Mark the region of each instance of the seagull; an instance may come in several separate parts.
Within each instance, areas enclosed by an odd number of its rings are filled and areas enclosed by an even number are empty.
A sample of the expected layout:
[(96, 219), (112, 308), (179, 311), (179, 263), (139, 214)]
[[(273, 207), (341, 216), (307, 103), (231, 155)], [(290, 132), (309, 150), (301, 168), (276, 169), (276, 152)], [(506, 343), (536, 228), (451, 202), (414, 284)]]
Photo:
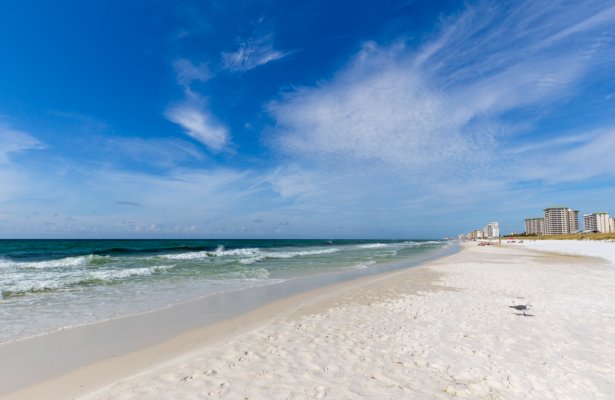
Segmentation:
[(512, 308), (518, 311), (522, 311), (524, 316), (529, 316), (525, 313), (533, 306), (530, 304), (524, 304), (526, 305), (520, 304), (522, 305), (512, 305), (508, 307), (511, 308)]

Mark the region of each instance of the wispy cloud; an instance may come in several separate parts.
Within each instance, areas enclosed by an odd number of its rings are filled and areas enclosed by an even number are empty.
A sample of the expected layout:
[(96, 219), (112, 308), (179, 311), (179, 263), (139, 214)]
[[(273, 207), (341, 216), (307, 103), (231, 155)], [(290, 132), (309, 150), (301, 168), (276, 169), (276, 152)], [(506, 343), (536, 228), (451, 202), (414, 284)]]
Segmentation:
[(194, 102), (188, 102), (171, 107), (165, 114), (169, 120), (181, 126), (188, 135), (206, 146), (212, 151), (217, 152), (224, 150), (229, 142), (229, 134), (227, 128), (218, 122), (205, 108)]
[(88, 152), (92, 152), (94, 146), (98, 154), (103, 155), (107, 160), (132, 161), (147, 165), (164, 168), (171, 168), (186, 162), (206, 160), (206, 156), (199, 150), (195, 144), (190, 143), (186, 140), (169, 138), (150, 138), (113, 136), (101, 137), (97, 136), (89, 139), (87, 143), (81, 146), (82, 151), (84, 149)]
[(201, 63), (195, 64), (191, 61), (184, 58), (179, 58), (173, 64), (176, 75), (177, 82), (183, 86), (188, 87), (195, 81), (207, 81), (212, 76), (206, 63)]
[(229, 144), (229, 133), (227, 128), (217, 120), (213, 114), (208, 110), (206, 101), (199, 93), (194, 91), (191, 85), (196, 81), (208, 81), (212, 76), (206, 64), (204, 63), (195, 64), (191, 61), (184, 58), (176, 60), (173, 64), (178, 84), (183, 88), (185, 97), (184, 101), (169, 108), (165, 113), (165, 117), (169, 120), (181, 126), (186, 134), (204, 145), (214, 152), (219, 152), (227, 148)]
[[(268, 177), (272, 187), (284, 197), (293, 199), (293, 207), (307, 211), (321, 220), (330, 215), (348, 230), (367, 213), (374, 224), (403, 230), (399, 218), (407, 224), (430, 225), (429, 215), (447, 216), (446, 221), (456, 221), (455, 212), (483, 215), (489, 210), (477, 210), (477, 200), (499, 215), (561, 196), (572, 198), (565, 184), (615, 179), (615, 166), (608, 155), (614, 152), (612, 119), (604, 118), (606, 126), (597, 127), (568, 126), (565, 134), (544, 129), (541, 119), (561, 114), (587, 86), (601, 82), (607, 70), (615, 70), (615, 59), (612, 55), (614, 18), (612, 8), (602, 2), (586, 2), (583, 8), (529, 1), (502, 4), (481, 2), (450, 18), (444, 19), (440, 31), (417, 47), (403, 41), (383, 45), (367, 41), (331, 79), (284, 92), (266, 106), (274, 121), (266, 139), (288, 162), (279, 174)], [(357, 212), (366, 205), (386, 209), (384, 213)]]
[(555, 183), (586, 181), (592, 178), (607, 178), (615, 176), (615, 136), (615, 127), (611, 127), (598, 134), (592, 133), (589, 139), (582, 141), (577, 141), (574, 146), (568, 146), (564, 148), (550, 147), (547, 152), (542, 149), (534, 149), (527, 159), (534, 159), (531, 164), (526, 162), (519, 169), (520, 178), (528, 180), (538, 180)]
[(289, 55), (290, 52), (281, 51), (274, 48), (274, 39), (272, 34), (268, 34), (260, 37), (253, 38), (243, 41), (239, 44), (239, 48), (235, 51), (222, 53), (223, 64), (223, 68), (227, 69), (231, 71), (242, 72), (250, 70), (273, 61), (281, 59)]
[(11, 201), (17, 198), (27, 190), (27, 184), (30, 180), (30, 176), (25, 172), (21, 166), (13, 161), (11, 156), (31, 150), (44, 149), (44, 144), (28, 133), (13, 128), (8, 125), (0, 124), (0, 204), (6, 202)]
[(5, 125), (0, 124), (0, 164), (7, 164), (9, 161), (9, 155), (12, 154), (22, 152), (29, 150), (40, 149), (44, 148), (44, 146), (41, 142), (25, 132), (17, 130)]
[(117, 201), (116, 203), (117, 205), (128, 206), (141, 207), (142, 205), (141, 203), (130, 201)]
[[(614, 9), (601, 2), (586, 2), (583, 8), (529, 1), (510, 3), (481, 3), (469, 7), (461, 14), (444, 20), (440, 32), (416, 50), (402, 41), (385, 47), (369, 41), (332, 80), (284, 93), (267, 107), (276, 122), (269, 139), (282, 152), (310, 163), (352, 163), (367, 172), (381, 165), (412, 178), (414, 184), (431, 184), (440, 179), (488, 180), (504, 178), (508, 183), (521, 177), (502, 170), (524, 163), (525, 157), (508, 154), (505, 160), (498, 151), (501, 140), (508, 140), (512, 134), (510, 113), (516, 113), (516, 123), (538, 118), (573, 97), (582, 86), (598, 78), (591, 75), (597, 66), (604, 68), (604, 62), (615, 64), (607, 49), (612, 50), (612, 27), (615, 20)], [(599, 149), (588, 145), (586, 152)]]

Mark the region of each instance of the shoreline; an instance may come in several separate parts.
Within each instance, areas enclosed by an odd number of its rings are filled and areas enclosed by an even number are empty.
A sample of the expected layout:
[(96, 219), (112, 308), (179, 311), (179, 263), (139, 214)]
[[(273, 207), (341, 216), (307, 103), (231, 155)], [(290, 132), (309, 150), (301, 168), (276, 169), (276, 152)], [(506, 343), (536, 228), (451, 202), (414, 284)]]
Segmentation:
[[(414, 267), (333, 285), (273, 302), (234, 319), (180, 335), (167, 342), (92, 365), (11, 394), (5, 398), (78, 398), (90, 400), (157, 398), (344, 398), (537, 398), (613, 398), (615, 387), (610, 378), (615, 372), (615, 332), (609, 323), (615, 316), (615, 307), (609, 299), (615, 287), (615, 265), (602, 258), (546, 252), (506, 245), (481, 247), (464, 244), (462, 251)], [(510, 308), (517, 304), (532, 304), (527, 314)]]
[[(183, 354), (191, 349), (183, 344), (189, 342), (198, 345), (224, 339), (262, 325), (274, 318), (283, 316), (295, 311), (294, 303), (305, 304), (319, 301), (335, 293), (357, 286), (365, 285), (389, 275), (409, 270), (459, 251), (454, 244), (418, 260), (410, 259), (397, 261), (366, 269), (324, 274), (292, 279), (284, 282), (252, 287), (245, 290), (222, 292), (173, 305), (166, 308), (68, 328), (15, 341), (0, 344), (0, 358), (14, 360), (10, 365), (0, 365), (0, 374), (3, 378), (0, 387), (0, 398), (12, 398), (48, 396), (46, 387), (50, 384), (56, 388), (53, 392), (67, 390), (56, 398), (66, 398), (85, 393), (95, 387), (149, 366)], [(71, 351), (76, 346), (84, 346), (88, 353)], [(82, 379), (87, 383), (74, 386), (72, 382)], [(90, 376), (89, 369), (98, 371)], [(105, 375), (104, 379), (92, 377)]]
[[(45, 277), (39, 282), (37, 276), (26, 276), (24, 288), (35, 287), (34, 292), (45, 292), (47, 286), (51, 287), (50, 294), (51, 298), (39, 300), (39, 315), (49, 314), (57, 316), (41, 324), (26, 325), (29, 320), (36, 321), (38, 315), (25, 307), (25, 319), (15, 318), (19, 311), (20, 304), (14, 301), (23, 296), (12, 296), (9, 289), (8, 305), (3, 315), (6, 329), (1, 329), (0, 346), (62, 331), (160, 311), (213, 297), (223, 297), (232, 292), (249, 291), (260, 286), (273, 286), (284, 287), (288, 282), (297, 281), (297, 289), (283, 291), (280, 296), (271, 295), (269, 299), (274, 300), (297, 292), (319, 287), (327, 284), (417, 264), (440, 254), (446, 254), (452, 243), (444, 245), (440, 242), (439, 248), (428, 248), (418, 253), (382, 262), (370, 260), (364, 266), (360, 260), (356, 265), (336, 266), (333, 262), (332, 267), (325, 262), (325, 267), (314, 271), (301, 271), (302, 265), (297, 269), (299, 273), (278, 273), (276, 264), (250, 265), (255, 261), (250, 258), (256, 254), (258, 261), (282, 259), (289, 258), (292, 265), (294, 256), (309, 256), (313, 254), (338, 253), (339, 248), (296, 251), (285, 249), (281, 252), (269, 253), (258, 248), (244, 248), (207, 254), (206, 258), (213, 257), (215, 262), (218, 258), (231, 257), (222, 261), (240, 262), (239, 269), (207, 265), (203, 269), (206, 273), (195, 273), (193, 265), (181, 265), (182, 260), (201, 259), (201, 251), (187, 253), (185, 258), (182, 253), (175, 259), (173, 254), (160, 256), (166, 261), (166, 256), (178, 264), (162, 265), (158, 262), (116, 269), (114, 265), (99, 272), (99, 266), (88, 257), (99, 257), (93, 249), (89, 253), (55, 259), (28, 262), (24, 265), (11, 261), (9, 267), (26, 268), (37, 272), (49, 267), (63, 268), (66, 264), (93, 265), (94, 271), (86, 275), (102, 285), (120, 283), (133, 285), (124, 287), (117, 298), (94, 291), (93, 300), (97, 297), (102, 301), (89, 303), (87, 295), (76, 299), (79, 306), (72, 307), (71, 296), (65, 296), (63, 301), (58, 295), (64, 287), (63, 277)], [(148, 276), (160, 272), (160, 277), (168, 277), (167, 281), (156, 278), (150, 288), (137, 284), (141, 275)], [(81, 276), (76, 281), (76, 288), (89, 293), (89, 287), (79, 287)], [(207, 271), (212, 266), (214, 278), (208, 281)], [(173, 273), (166, 273), (176, 267), (180, 274), (180, 279)], [(122, 264), (124, 259), (114, 259), (112, 264)], [(422, 248), (422, 244), (436, 243), (432, 241), (422, 241), (417, 248)], [(28, 290), (16, 289), (18, 293), (31, 294)], [(261, 299), (256, 305), (266, 304), (267, 299)], [(294, 271), (295, 264), (283, 269)], [(188, 274), (181, 275), (183, 268), (188, 268)], [(200, 320), (201, 324), (210, 323), (212, 320)], [(191, 274), (195, 275), (197, 283), (193, 284)], [(111, 307), (96, 307), (99, 303)], [(14, 285), (9, 276), (8, 286)], [(377, 243), (378, 248), (389, 246)], [(213, 320), (218, 320), (221, 316), (214, 316)], [(136, 277), (136, 283), (129, 281)], [(4, 261), (0, 255), (0, 265)], [(67, 274), (73, 273), (69, 267)], [(107, 274), (111, 274), (111, 278), (107, 280)], [(102, 282), (97, 281), (102, 274)], [(135, 261), (128, 257), (127, 262)], [(245, 308), (236, 313), (249, 310)], [(129, 293), (140, 293), (133, 296)], [(159, 290), (151, 290), (157, 286)], [(305, 282), (301, 288), (301, 281)]]

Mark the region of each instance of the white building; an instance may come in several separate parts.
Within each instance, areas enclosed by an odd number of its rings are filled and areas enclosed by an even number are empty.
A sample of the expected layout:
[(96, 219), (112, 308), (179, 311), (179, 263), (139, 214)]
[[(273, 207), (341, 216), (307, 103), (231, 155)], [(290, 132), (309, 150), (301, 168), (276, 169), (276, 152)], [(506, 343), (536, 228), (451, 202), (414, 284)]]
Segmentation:
[(575, 233), (579, 231), (578, 214), (578, 210), (574, 210), (566, 207), (551, 207), (544, 210), (544, 230), (546, 235), (555, 235)]
[(525, 233), (528, 234), (542, 235), (545, 232), (544, 227), (544, 221), (545, 221), (543, 217), (538, 217), (536, 218), (529, 218), (525, 219)]
[(588, 214), (584, 215), (584, 220), (585, 230), (590, 231), (604, 233), (608, 233), (615, 232), (613, 221), (613, 217), (612, 219), (607, 212), (598, 212), (596, 213)]
[(498, 222), (490, 222), (489, 224), (484, 227), (483, 232), (485, 238), (496, 238), (500, 236), (499, 226)]

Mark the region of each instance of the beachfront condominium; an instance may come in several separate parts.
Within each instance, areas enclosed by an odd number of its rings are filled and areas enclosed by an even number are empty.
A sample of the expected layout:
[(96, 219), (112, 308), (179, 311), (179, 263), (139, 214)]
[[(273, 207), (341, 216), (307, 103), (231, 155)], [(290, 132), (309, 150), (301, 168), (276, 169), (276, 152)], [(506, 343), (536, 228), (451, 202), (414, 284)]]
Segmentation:
[(557, 235), (575, 233), (579, 231), (578, 215), (578, 211), (567, 207), (551, 207), (544, 210), (544, 230), (546, 235)]
[(593, 232), (608, 233), (615, 232), (613, 220), (608, 213), (604, 212), (598, 212), (596, 213), (588, 214), (584, 215), (584, 222), (585, 230)]
[(481, 239), (484, 238), (484, 234), (482, 230), (473, 230), (475, 231), (471, 231), (468, 235), (468, 238), (471, 240)]
[(499, 226), (498, 222), (491, 222), (483, 228), (483, 236), (486, 238), (496, 238), (500, 236)]
[(544, 227), (544, 223), (545, 219), (542, 217), (537, 217), (535, 218), (529, 218), (525, 219), (525, 233), (533, 235), (541, 235), (545, 233)]

